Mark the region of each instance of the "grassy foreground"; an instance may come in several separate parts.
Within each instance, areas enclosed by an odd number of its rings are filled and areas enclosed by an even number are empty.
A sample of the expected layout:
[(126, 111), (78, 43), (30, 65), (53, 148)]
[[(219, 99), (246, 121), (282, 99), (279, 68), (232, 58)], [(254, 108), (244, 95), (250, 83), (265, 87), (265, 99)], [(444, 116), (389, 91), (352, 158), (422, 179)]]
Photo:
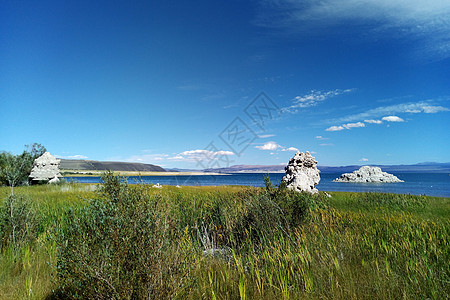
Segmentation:
[(119, 182), (118, 178), (109, 174), (104, 185), (96, 192), (90, 185), (74, 184), (14, 188), (14, 197), (9, 196), (10, 188), (0, 187), (0, 299), (90, 298), (111, 299), (160, 298), (195, 299), (397, 299), (448, 299), (450, 295), (449, 234), (450, 199), (419, 196), (367, 193), (331, 193), (331, 199), (322, 193), (317, 196), (298, 194), (275, 188), (219, 187), (166, 187), (159, 189), (144, 185), (127, 185)]

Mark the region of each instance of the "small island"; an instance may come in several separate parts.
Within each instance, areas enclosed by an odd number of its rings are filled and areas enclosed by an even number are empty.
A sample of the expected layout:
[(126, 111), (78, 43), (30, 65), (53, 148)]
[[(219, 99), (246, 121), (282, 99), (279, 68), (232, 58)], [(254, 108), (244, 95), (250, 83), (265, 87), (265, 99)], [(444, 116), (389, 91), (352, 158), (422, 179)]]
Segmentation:
[(394, 175), (382, 171), (381, 168), (377, 167), (366, 166), (362, 166), (360, 169), (355, 171), (351, 173), (344, 173), (338, 178), (332, 181), (337, 182), (342, 182), (363, 183), (386, 183), (405, 182)]

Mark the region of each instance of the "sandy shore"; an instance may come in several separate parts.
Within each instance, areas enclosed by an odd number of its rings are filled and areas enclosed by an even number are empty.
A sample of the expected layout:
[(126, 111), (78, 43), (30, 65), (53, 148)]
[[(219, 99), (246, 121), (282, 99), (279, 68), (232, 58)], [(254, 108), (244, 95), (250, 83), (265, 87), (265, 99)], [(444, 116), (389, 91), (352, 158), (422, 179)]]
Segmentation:
[[(194, 175), (230, 175), (224, 173), (202, 172), (146, 172), (124, 171), (114, 171), (114, 174), (124, 176), (178, 176), (189, 175), (187, 176)], [(99, 176), (106, 171), (84, 170), (61, 170), (61, 174), (65, 177), (73, 177)]]

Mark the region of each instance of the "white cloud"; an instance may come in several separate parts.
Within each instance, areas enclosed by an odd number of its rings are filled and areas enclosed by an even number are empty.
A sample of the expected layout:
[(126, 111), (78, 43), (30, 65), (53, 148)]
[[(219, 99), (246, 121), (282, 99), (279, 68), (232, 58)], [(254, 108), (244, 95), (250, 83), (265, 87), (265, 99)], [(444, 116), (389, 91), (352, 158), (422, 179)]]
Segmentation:
[(328, 128), (327, 127), (326, 131), (340, 131), (346, 129), (342, 126), (332, 126)]
[(279, 148), (282, 148), (282, 146), (281, 146), (275, 142), (271, 141), (270, 142), (266, 142), (264, 145), (260, 146), (255, 146), (255, 148), (262, 150), (275, 150)]
[(376, 120), (371, 119), (367, 120), (364, 120), (364, 122), (371, 124), (382, 124), (382, 121), (380, 120)]
[(131, 162), (154, 163), (158, 163), (165, 160), (170, 161), (177, 161), (196, 162), (204, 160), (215, 160), (220, 159), (221, 156), (231, 156), (235, 154), (230, 151), (219, 150), (217, 151), (211, 151), (203, 149), (198, 149), (196, 150), (190, 150), (184, 151), (180, 153), (173, 153), (172, 156), (167, 154), (156, 154), (134, 155), (125, 160)]
[(356, 128), (361, 127), (365, 127), (365, 124), (361, 122), (356, 122), (358, 123), (350, 123), (342, 125), (345, 129)]
[(229, 156), (234, 155), (234, 152), (230, 151), (225, 151), (221, 150), (216, 152), (215, 151), (215, 155), (227, 155)]
[(267, 0), (262, 2), (263, 8), (255, 23), (261, 26), (280, 29), (284, 28), (291, 32), (309, 32), (320, 33), (331, 28), (339, 28), (341, 24), (351, 23), (357, 25), (364, 24), (365, 32), (369, 31), (370, 35), (377, 39), (402, 38), (414, 40), (418, 46), (417, 51), (440, 58), (450, 57), (450, 1), (446, 0), (358, 0), (324, 0), (320, 1), (306, 0)]
[(315, 138), (319, 140), (327, 140), (330, 138), (326, 138), (322, 136), (316, 136)]
[[(134, 155), (126, 159), (125, 160), (125, 161), (130, 162), (134, 162), (147, 163), (154, 164), (154, 163), (162, 161), (169, 157), (169, 155), (165, 154), (145, 154), (141, 155)], [(147, 151), (142, 151), (145, 152), (149, 152)]]
[(392, 122), (403, 122), (405, 121), (401, 118), (397, 116), (387, 116), (382, 118), (383, 121)]
[(266, 138), (273, 137), (276, 135), (274, 134), (268, 134), (264, 135), (260, 135), (257, 137), (262, 138)]
[(180, 155), (177, 155), (173, 157), (169, 157), (168, 160), (181, 161), (187, 160), (186, 159), (186, 158)]
[(326, 129), (326, 131), (340, 131), (345, 129), (350, 130), (348, 129), (354, 128), (365, 127), (365, 124), (361, 122), (357, 122), (355, 123), (350, 123), (344, 124), (337, 126), (332, 126)]
[(189, 150), (181, 152), (180, 155), (184, 155), (189, 156), (205, 154), (209, 154), (212, 152), (207, 150), (201, 149), (197, 149), (199, 150)]
[(299, 108), (305, 108), (315, 106), (319, 103), (327, 99), (346, 93), (353, 91), (353, 89), (346, 89), (344, 90), (338, 89), (334, 90), (328, 91), (320, 91), (312, 90), (309, 94), (301, 96), (296, 96), (293, 100), (293, 105), (286, 107), (281, 110), (284, 112), (293, 113), (297, 113)]
[(366, 162), (370, 159), (364, 158), (362, 158), (358, 161)]
[(334, 146), (334, 144), (330, 143), (324, 143), (320, 144), (320, 146)]
[(190, 150), (184, 151), (176, 155), (175, 157), (169, 158), (170, 160), (187, 161), (191, 161), (213, 160), (218, 159), (218, 156), (230, 156), (234, 155), (234, 153), (230, 151), (225, 151), (221, 150), (217, 151), (212, 151), (204, 149), (198, 149), (196, 150)]
[(294, 147), (287, 147), (289, 148), (285, 148), (280, 151), (292, 151), (296, 152), (300, 150)]

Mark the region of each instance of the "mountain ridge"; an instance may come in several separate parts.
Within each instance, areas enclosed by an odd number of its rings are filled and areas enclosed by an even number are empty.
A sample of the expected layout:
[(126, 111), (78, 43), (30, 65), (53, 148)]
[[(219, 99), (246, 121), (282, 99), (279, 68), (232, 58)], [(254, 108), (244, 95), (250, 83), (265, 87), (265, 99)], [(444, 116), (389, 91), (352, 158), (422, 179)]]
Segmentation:
[(164, 168), (156, 165), (143, 163), (123, 162), (107, 161), (83, 160), (67, 159), (61, 159), (60, 168), (62, 170), (80, 170), (87, 171), (102, 170), (123, 171), (146, 172), (167, 172)]
[[(336, 166), (326, 166), (318, 165), (317, 168), (323, 173), (337, 173), (352, 172), (365, 165), (379, 167), (386, 172), (407, 172), (412, 173), (416, 172), (421, 173), (450, 173), (450, 163), (423, 162), (425, 163), (421, 163), (406, 165), (407, 164), (393, 165), (386, 165), (370, 164), (358, 165)], [(270, 172), (277, 173), (284, 173), (284, 169), (285, 165), (236, 165), (225, 168), (218, 168), (206, 169), (202, 171), (208, 172), (229, 173), (246, 173), (250, 172), (259, 173)]]

